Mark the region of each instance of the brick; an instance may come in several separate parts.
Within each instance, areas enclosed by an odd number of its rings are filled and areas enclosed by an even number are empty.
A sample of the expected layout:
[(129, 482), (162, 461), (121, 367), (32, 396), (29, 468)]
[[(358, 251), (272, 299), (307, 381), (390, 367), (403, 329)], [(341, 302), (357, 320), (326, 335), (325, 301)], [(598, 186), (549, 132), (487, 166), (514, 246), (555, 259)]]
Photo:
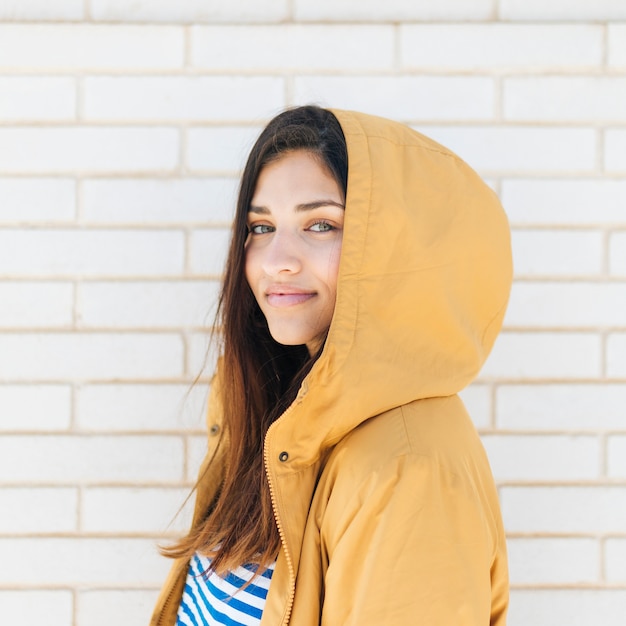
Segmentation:
[[(172, 562), (158, 555), (154, 541), (138, 539), (113, 539), (39, 538), (33, 539), (20, 538), (16, 539), (0, 539), (0, 549), (3, 555), (3, 562), (0, 571), (0, 584), (31, 586), (38, 585), (78, 585), (82, 587), (103, 585), (112, 586), (142, 586), (162, 584)], [(33, 572), (33, 563), (38, 564)]]
[(95, 20), (128, 21), (171, 22), (197, 23), (202, 22), (214, 23), (218, 22), (242, 21), (265, 22), (282, 21), (288, 17), (288, 0), (257, 0), (250, 2), (243, 0), (231, 0), (227, 3), (216, 0), (179, 0), (173, 3), (168, 0), (140, 0), (129, 3), (124, 0), (91, 0), (91, 14)]
[(78, 291), (78, 315), (81, 327), (88, 328), (158, 328), (207, 327), (212, 325), (217, 305), (219, 285), (216, 281), (177, 281), (163, 282), (85, 282), (80, 285)]
[(180, 536), (190, 528), (193, 499), (187, 502), (183, 513), (177, 514), (190, 492), (190, 488), (140, 488), (94, 487), (84, 490), (81, 503), (81, 531), (89, 533), (126, 534), (133, 533), (157, 533), (161, 536), (165, 533), (176, 533)]
[(0, 282), (0, 300), (3, 304), (0, 310), (0, 326), (12, 328), (24, 328), (33, 327), (50, 328), (67, 326), (71, 325), (73, 318), (73, 303), (74, 291), (72, 283), (15, 282)]
[(69, 179), (27, 178), (0, 178), (0, 222), (17, 222), (21, 223), (38, 222), (46, 223), (67, 221), (74, 220), (76, 211), (76, 194), (74, 181)]
[(6, 273), (17, 277), (40, 276), (58, 277), (65, 276), (125, 276), (178, 275), (183, 271), (184, 257), (184, 238), (182, 233), (177, 231), (57, 229), (37, 230), (15, 229), (0, 230), (0, 265)]
[(13, 71), (22, 69), (30, 71), (41, 69), (70, 70), (85, 68), (97, 70), (166, 69), (181, 68), (184, 64), (184, 31), (179, 26), (135, 25), (53, 24), (0, 24), (0, 68), (8, 68)]
[(558, 122), (571, 121), (596, 123), (602, 121), (626, 121), (626, 112), (621, 104), (626, 98), (626, 78), (616, 77), (562, 77), (506, 78), (503, 84), (503, 105), (504, 119), (511, 121), (545, 121)]
[[(278, 26), (196, 26), (191, 29), (191, 62), (193, 66), (216, 70), (269, 70), (305, 72), (319, 70), (343, 71), (360, 70), (374, 71), (394, 68), (394, 33), (392, 25), (318, 25), (282, 24)], [(324, 41), (333, 41), (333, 46), (319, 45)], [(256, 103), (256, 97), (250, 101)]]
[(469, 413), (476, 428), (481, 429), (486, 429), (490, 427), (491, 423), (491, 390), (488, 385), (473, 384), (463, 390), (459, 394)]
[(512, 589), (510, 607), (507, 622), (508, 626), (552, 626), (556, 624), (566, 624), (570, 626), (588, 626), (592, 624), (601, 624), (605, 626), (623, 626), (623, 616), (626, 612), (626, 591), (618, 589), (552, 589)]
[(558, 332), (560, 333), (504, 332), (499, 337), (491, 354), (481, 372), (481, 376), (500, 378), (529, 379), (551, 378), (556, 379), (599, 377), (601, 353), (599, 336), (591, 333)]
[(38, 173), (143, 172), (172, 170), (177, 166), (179, 154), (179, 132), (174, 128), (68, 127), (43, 128), (39, 127), (17, 127), (13, 128), (0, 128), (0, 173)]
[(141, 432), (193, 430), (204, 429), (205, 421), (205, 405), (208, 389), (206, 385), (198, 383), (191, 388), (186, 384), (109, 384), (87, 385), (79, 388), (76, 395), (76, 425), (83, 430), (93, 432)]
[(42, 21), (43, 20), (80, 20), (84, 18), (84, 4), (83, 0), (57, 0), (53, 3), (42, 0), (5, 0), (0, 6), (0, 21), (32, 20)]
[(618, 129), (605, 131), (605, 142), (604, 151), (605, 169), (608, 171), (626, 171), (626, 130)]
[[(608, 65), (611, 67), (626, 67), (626, 24), (608, 24)], [(622, 6), (626, 14), (626, 8)]]
[(480, 77), (418, 76), (399, 75), (395, 76), (299, 76), (294, 78), (294, 101), (299, 102), (317, 102), (324, 106), (353, 110), (362, 110), (367, 102), (367, 112), (407, 122), (422, 120), (475, 120), (479, 121), (493, 119), (495, 100), (493, 79)]
[(606, 350), (607, 376), (612, 377), (626, 377), (626, 333), (613, 333), (608, 337)]
[(110, 626), (114, 624), (118, 626), (135, 626), (141, 624), (148, 624), (158, 596), (158, 590), (87, 590), (78, 592), (76, 626)]
[(78, 505), (77, 489), (63, 488), (9, 488), (5, 486), (0, 491), (0, 509), (3, 513), (0, 519), (0, 533), (9, 534), (33, 534), (76, 531), (77, 527)]
[(511, 179), (502, 181), (500, 196), (512, 224), (561, 225), (576, 224), (580, 226), (626, 224), (626, 214), (623, 209), (626, 202), (626, 180), (594, 179), (555, 179), (549, 180)]
[(598, 582), (600, 577), (599, 568), (600, 547), (596, 539), (563, 538), (508, 538), (507, 543), (511, 585), (577, 584)]
[(118, 380), (128, 378), (143, 380), (154, 378), (178, 377), (182, 374), (183, 346), (179, 335), (167, 333), (20, 333), (0, 334), (0, 377), (7, 381), (51, 381), (66, 382), (70, 380)]
[(609, 266), (611, 274), (622, 276), (626, 276), (626, 232), (619, 232), (611, 235), (609, 241)]
[(623, 538), (610, 538), (605, 541), (604, 548), (604, 558), (606, 574), (606, 579), (608, 583), (622, 583), (626, 582), (626, 540)]
[(40, 624), (46, 624), (46, 626), (71, 626), (73, 617), (73, 595), (70, 591), (64, 590), (45, 591), (41, 590), (32, 591), (16, 590), (0, 590), (0, 606), (2, 606), (3, 618), (8, 623), (29, 625)]
[(84, 115), (87, 120), (103, 120), (124, 121), (128, 119), (141, 121), (162, 120), (168, 121), (189, 120), (193, 121), (218, 120), (245, 120), (265, 112), (271, 113), (284, 106), (284, 79), (275, 77), (238, 76), (186, 77), (182, 76), (162, 77), (93, 77), (84, 79)]
[(191, 270), (194, 274), (211, 275), (220, 276), (224, 269), (230, 241), (230, 230), (222, 229), (196, 229), (191, 233), (190, 244), (190, 264)]
[(553, 0), (548, 3), (537, 0), (500, 0), (500, 17), (507, 20), (568, 21), (614, 20), (626, 18), (626, 8), (620, 0), (598, 0), (590, 3), (585, 0)]
[(190, 128), (188, 132), (187, 151), (187, 165), (191, 170), (212, 171), (236, 173), (243, 169), (249, 152), (257, 138), (261, 129), (257, 127), (219, 126), (221, 127)]
[(72, 399), (70, 385), (9, 385), (5, 383), (0, 388), (0, 405), (2, 409), (2, 418), (0, 422), (0, 431), (51, 431), (66, 430), (70, 425)]
[(600, 533), (622, 533), (626, 523), (626, 486), (553, 486), (515, 487), (501, 487), (500, 498), (505, 526), (508, 532), (567, 534), (578, 533), (586, 535)]
[(494, 2), (490, 0), (475, 0), (470, 3), (459, 0), (442, 0), (436, 3), (420, 0), (409, 2), (402, 0), (389, 0), (383, 4), (372, 0), (345, 0), (341, 2), (336, 2), (332, 0), (319, 0), (313, 3), (308, 0), (294, 0), (294, 17), (298, 20), (326, 20), (341, 21), (345, 20), (374, 21), (384, 21), (439, 20), (443, 21), (472, 20), (480, 21), (490, 19), (494, 16)]
[(590, 480), (598, 478), (600, 470), (601, 449), (599, 440), (595, 437), (589, 436), (533, 435), (485, 435), (483, 440), (496, 481), (565, 481)]
[(623, 408), (626, 404), (626, 386), (622, 384), (578, 384), (503, 385), (498, 387), (496, 392), (497, 422), (498, 428), (506, 430), (573, 431), (599, 432), (624, 429), (624, 412)]
[(214, 372), (219, 348), (218, 342), (218, 338), (211, 344), (210, 333), (194, 332), (187, 335), (187, 370), (188, 374), (194, 377), (201, 375), (210, 378)]
[(505, 68), (511, 70), (583, 68), (600, 67), (603, 59), (603, 31), (600, 26), (584, 25), (549, 25), (533, 24), (526, 25), (493, 23), (489, 24), (400, 24), (400, 50), (402, 67), (414, 69), (458, 69), (465, 72), (470, 69), (489, 70)]
[(608, 438), (607, 449), (607, 472), (610, 478), (622, 478), (626, 477), (626, 435), (613, 435)]
[(601, 273), (603, 260), (603, 233), (599, 231), (587, 231), (577, 230), (569, 231), (548, 230), (514, 229), (512, 233), (512, 245), (515, 271), (517, 276), (582, 276), (597, 275)]
[(72, 120), (76, 115), (76, 109), (77, 93), (75, 80), (71, 78), (32, 77), (2, 77), (0, 81), (0, 121), (33, 121)]
[(181, 438), (173, 436), (153, 436), (144, 434), (139, 436), (62, 436), (19, 436), (5, 435), (0, 440), (0, 474), (5, 482), (10, 480), (13, 484), (44, 483), (49, 484), (75, 483), (79, 482), (88, 484), (114, 482), (125, 484), (141, 482), (149, 483), (180, 480), (183, 472), (183, 448)]
[[(554, 328), (581, 327), (594, 328), (601, 326), (618, 326), (624, 323), (624, 311), (626, 311), (626, 283), (603, 282), (599, 283), (585, 282), (542, 282), (538, 283), (524, 282), (516, 282), (513, 287), (507, 312), (505, 324), (512, 327)], [(593, 306), (581, 306), (581, 303), (593, 303)], [(577, 254), (573, 251), (571, 259)]]
[(187, 223), (230, 223), (234, 215), (234, 209), (236, 202), (238, 180), (234, 178), (193, 178), (191, 179), (90, 179), (83, 182), (82, 193), (83, 208), (81, 217), (92, 223), (176, 224)]
[[(593, 171), (595, 167), (596, 151), (596, 136), (594, 130), (586, 128), (564, 128), (529, 126), (525, 127), (494, 126), (476, 127), (448, 127), (422, 126), (417, 129), (456, 152), (472, 166), (480, 171), (499, 172), (510, 172), (519, 175), (527, 172), (572, 174)], [(537, 146), (541, 146), (541, 150), (537, 150)]]

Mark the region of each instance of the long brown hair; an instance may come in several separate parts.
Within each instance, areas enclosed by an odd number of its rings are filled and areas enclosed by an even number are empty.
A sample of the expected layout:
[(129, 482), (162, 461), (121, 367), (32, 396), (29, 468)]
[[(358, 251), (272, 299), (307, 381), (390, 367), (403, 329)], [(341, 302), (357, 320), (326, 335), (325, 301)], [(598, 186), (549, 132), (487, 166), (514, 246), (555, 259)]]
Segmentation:
[(306, 150), (315, 155), (336, 180), (346, 197), (348, 169), (346, 143), (340, 124), (330, 111), (314, 106), (304, 106), (285, 111), (270, 121), (257, 140), (250, 153), (241, 179), (230, 247), (218, 309), (217, 327), (221, 326), (222, 337), (221, 392), (224, 432), (228, 445), (225, 455), (224, 479), (218, 494), (203, 518), (182, 540), (162, 552), (168, 556), (188, 558), (199, 551), (212, 557), (211, 570), (222, 573), (248, 562), (267, 564), (276, 558), (280, 547), (280, 539), (274, 517), (263, 459), (263, 444), (268, 428), (293, 401), (304, 378), (319, 355), (310, 356), (305, 346), (287, 346), (279, 344), (271, 337), (266, 321), (245, 279), (244, 267), (245, 259), (244, 246), (248, 235), (247, 216), (259, 174), (264, 166), (291, 151)]

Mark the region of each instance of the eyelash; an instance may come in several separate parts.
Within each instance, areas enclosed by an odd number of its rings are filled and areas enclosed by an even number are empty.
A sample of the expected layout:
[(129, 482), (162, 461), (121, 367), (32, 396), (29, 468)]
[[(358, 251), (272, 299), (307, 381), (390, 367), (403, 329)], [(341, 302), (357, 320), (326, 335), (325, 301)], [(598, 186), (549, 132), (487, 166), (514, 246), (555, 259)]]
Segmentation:
[(264, 228), (269, 228), (269, 229), (273, 228), (273, 227), (267, 224), (256, 224), (254, 225), (250, 225), (248, 228), (248, 234), (253, 235), (257, 235), (266, 234), (266, 232), (270, 232), (272, 231), (259, 232), (255, 232), (255, 229)]
[[(312, 232), (320, 233), (329, 232), (337, 229), (336, 227), (327, 220), (323, 219), (319, 219), (314, 221), (306, 230), (312, 230)], [(274, 227), (268, 224), (253, 224), (248, 227), (248, 235), (259, 235), (266, 234), (269, 232), (273, 232)], [(325, 226), (326, 228), (319, 230), (315, 230), (312, 228), (316, 226)], [(264, 229), (262, 228), (273, 229), (260, 232), (256, 232), (255, 228), (256, 229)]]
[(314, 222), (309, 228), (310, 230), (313, 226), (317, 226), (322, 225), (328, 227), (323, 230), (316, 230), (312, 232), (329, 232), (333, 230), (335, 230), (335, 226), (332, 225), (329, 221), (322, 219), (314, 221)]

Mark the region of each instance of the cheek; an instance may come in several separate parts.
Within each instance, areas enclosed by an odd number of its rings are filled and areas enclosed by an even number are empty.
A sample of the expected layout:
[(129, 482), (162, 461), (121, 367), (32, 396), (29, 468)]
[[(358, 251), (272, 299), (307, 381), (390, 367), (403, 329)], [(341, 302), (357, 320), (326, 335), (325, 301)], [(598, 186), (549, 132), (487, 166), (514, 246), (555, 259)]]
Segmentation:
[(328, 261), (327, 280), (328, 284), (334, 295), (336, 295), (336, 289), (337, 285), (341, 253), (341, 240), (332, 248)]
[(250, 287), (254, 290), (254, 269), (255, 265), (254, 260), (254, 256), (249, 249), (245, 248), (244, 251), (244, 274), (247, 282)]

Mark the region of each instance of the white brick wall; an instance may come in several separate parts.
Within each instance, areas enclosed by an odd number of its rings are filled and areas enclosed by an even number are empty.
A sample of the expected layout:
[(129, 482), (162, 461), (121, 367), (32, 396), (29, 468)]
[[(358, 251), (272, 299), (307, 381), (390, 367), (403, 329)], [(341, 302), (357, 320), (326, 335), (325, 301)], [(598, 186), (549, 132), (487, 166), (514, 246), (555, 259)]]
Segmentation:
[[(608, 63), (610, 68), (622, 68), (626, 67), (626, 24), (609, 24), (608, 29)], [(620, 20), (626, 20), (626, 15), (621, 15)], [(626, 11), (622, 5), (623, 12), (626, 13)]]
[(71, 24), (54, 24), (0, 24), (0, 68), (13, 72), (22, 71), (30, 73), (36, 70), (58, 71), (67, 72), (86, 68), (99, 71), (120, 70), (136, 70), (165, 71), (184, 68), (184, 33), (181, 27), (169, 26), (158, 26)]
[[(392, 69), (394, 62), (394, 27), (390, 25), (381, 26), (363, 25), (318, 25), (286, 24), (285, 25), (259, 26), (252, 30), (246, 26), (196, 26), (191, 29), (191, 66), (217, 71), (237, 71), (244, 72), (272, 70), (280, 74), (287, 72), (329, 71), (335, 73), (342, 71), (364, 71), (370, 73), (375, 71)], [(264, 96), (263, 91), (259, 91), (255, 97), (247, 102), (247, 106), (258, 106), (251, 116), (259, 113), (258, 96)], [(323, 41), (332, 41), (333, 45), (319, 45)], [(246, 46), (241, 45), (242, 38), (246, 40)], [(285, 55), (286, 50), (293, 51)], [(250, 50), (256, 51), (251, 56)]]
[(170, 171), (176, 168), (180, 145), (180, 134), (176, 129), (160, 127), (148, 128), (75, 126), (43, 128), (39, 127), (17, 126), (13, 128), (0, 128), (0, 171), (10, 174), (110, 172), (123, 173), (129, 172)]
[(207, 446), (203, 414), (213, 353), (207, 360), (207, 331), (211, 323), (240, 170), (248, 149), (265, 121), (285, 106), (311, 101), (398, 118), (455, 150), (483, 174), (502, 199), (512, 224), (516, 277), (504, 331), (478, 381), (462, 394), (485, 443), (499, 487), (509, 541), (512, 590), (510, 626), (622, 626), (626, 609), (626, 25), (626, 4), (621, 0), (346, 0), (170, 1), (162, 0), (0, 0), (0, 512), (0, 605), (8, 623), (57, 626), (144, 625), (169, 563), (157, 555), (156, 545), (186, 527), (191, 501), (176, 518)]
[(80, 20), (84, 18), (85, 14), (84, 9), (85, 3), (81, 0), (56, 0), (53, 3), (46, 0), (5, 0), (0, 6), (0, 19), (9, 21), (16, 20), (33, 20), (37, 21), (46, 20)]
[(76, 623), (91, 626), (110, 626), (114, 624), (145, 624), (154, 606), (154, 595), (153, 591), (131, 590), (116, 591), (102, 590), (85, 590), (78, 593)]
[(573, 626), (587, 626), (593, 624), (601, 624), (605, 626), (623, 626), (623, 616), (626, 611), (626, 594), (621, 588), (606, 590), (589, 588), (585, 589), (579, 585), (571, 589), (538, 589), (512, 590), (509, 626), (526, 626), (530, 624), (538, 626), (550, 626), (555, 623), (561, 623)]
[(624, 173), (626, 170), (626, 130), (622, 129), (610, 129), (605, 132), (605, 149), (604, 153), (605, 163), (607, 171), (618, 171)]
[(375, 0), (345, 0), (339, 3), (332, 0), (318, 0), (314, 2), (307, 0), (293, 0), (294, 17), (298, 20), (375, 21), (450, 20), (488, 20), (494, 17), (495, 4), (494, 0), (473, 0), (469, 3), (465, 0), (441, 0), (435, 3), (425, 0), (389, 0), (381, 4)]
[(82, 217), (85, 222), (101, 224), (105, 223), (116, 224), (169, 224), (174, 225), (200, 223), (223, 223), (228, 226), (234, 212), (234, 205), (238, 180), (234, 178), (187, 178), (97, 179), (86, 179), (82, 184)]
[(5, 619), (10, 622), (32, 625), (44, 623), (50, 626), (66, 626), (72, 623), (73, 609), (73, 599), (72, 594), (68, 589), (58, 591), (0, 591), (0, 601)]
[(192, 77), (174, 76), (165, 78), (159, 77), (115, 77), (85, 78), (83, 85), (83, 110), (85, 119), (95, 121), (137, 120), (141, 122), (166, 120), (165, 121), (245, 120), (258, 114), (259, 110), (268, 110), (280, 107), (283, 101), (284, 85), (282, 79), (270, 77), (233, 77), (227, 76), (205, 77)]
[(71, 78), (21, 77), (5, 77), (0, 79), (0, 121), (7, 121), (65, 121), (75, 119), (77, 110), (77, 94), (76, 81)]
[(401, 63), (406, 69), (437, 70), (480, 70), (484, 71), (505, 70), (514, 72), (536, 70), (567, 70), (599, 67), (602, 63), (603, 45), (602, 27), (589, 25), (571, 25), (503, 24), (438, 24), (434, 25), (414, 24), (400, 26)]
[(174, 2), (167, 0), (140, 0), (129, 3), (124, 0), (91, 0), (91, 11), (93, 18), (97, 20), (129, 21), (198, 22), (221, 22), (240, 21), (245, 23), (280, 21), (288, 17), (288, 0), (256, 0), (252, 2), (245, 0), (232, 0), (225, 2), (218, 0), (178, 0)]
[(0, 224), (23, 223), (59, 222), (72, 221), (76, 216), (76, 198), (75, 183), (71, 180), (58, 177), (52, 178), (13, 178), (3, 175), (0, 179)]
[(493, 81), (480, 77), (455, 76), (451, 77), (413, 75), (353, 76), (313, 76), (295, 76), (294, 83), (295, 102), (315, 102), (339, 108), (359, 110), (359, 105), (365, 101), (369, 103), (368, 110), (375, 114), (405, 120), (443, 119), (453, 121), (462, 120), (481, 121), (493, 117), (495, 96)]
[(582, 538), (515, 538), (509, 540), (508, 546), (511, 572), (511, 583), (520, 585), (527, 584), (544, 584), (548, 585), (561, 584), (593, 584), (599, 577), (599, 550), (597, 540)]
[(626, 18), (626, 8), (621, 0), (595, 0), (591, 2), (584, 0), (552, 0), (548, 5), (540, 0), (500, 0), (500, 14), (503, 19), (520, 20), (553, 21), (569, 20), (573, 21), (612, 20), (622, 20)]

